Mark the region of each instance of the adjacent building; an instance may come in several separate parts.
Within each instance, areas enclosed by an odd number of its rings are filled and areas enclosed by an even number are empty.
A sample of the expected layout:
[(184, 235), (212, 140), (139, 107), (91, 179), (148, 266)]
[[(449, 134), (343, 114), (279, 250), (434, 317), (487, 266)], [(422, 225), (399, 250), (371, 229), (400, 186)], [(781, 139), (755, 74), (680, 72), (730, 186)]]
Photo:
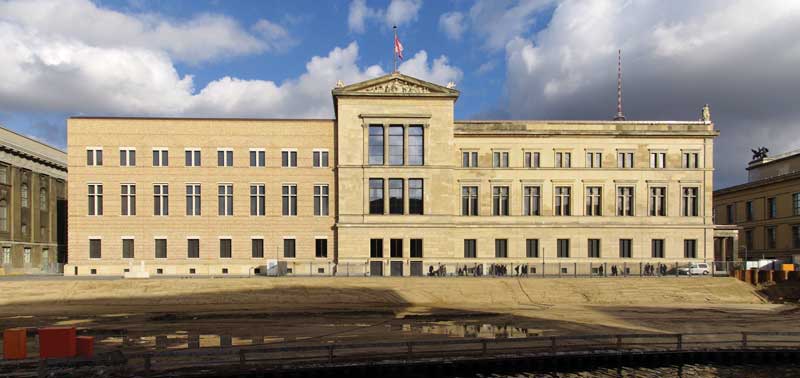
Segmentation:
[(748, 183), (718, 190), (714, 192), (715, 221), (720, 224), (734, 225), (739, 229), (742, 242), (737, 249), (740, 259), (747, 255), (748, 259), (760, 258), (792, 261), (794, 256), (800, 256), (800, 149), (769, 157), (764, 155), (758, 156), (748, 164)]
[(568, 275), (579, 267), (596, 270), (600, 264), (683, 263), (713, 259), (715, 227), (712, 220), (713, 140), (718, 134), (706, 108), (700, 121), (454, 121), (457, 90), (396, 73), (332, 90), (335, 119), (246, 119), (73, 117), (68, 120), (70, 260), (66, 275), (119, 275), (142, 264), (151, 275), (210, 275), (263, 273), (275, 261), (286, 274), (424, 275), (436, 271), (490, 272), (497, 266), (550, 263)]
[(0, 128), (0, 250), (0, 274), (11, 274), (58, 273), (67, 259), (67, 155), (62, 151), (4, 128)]

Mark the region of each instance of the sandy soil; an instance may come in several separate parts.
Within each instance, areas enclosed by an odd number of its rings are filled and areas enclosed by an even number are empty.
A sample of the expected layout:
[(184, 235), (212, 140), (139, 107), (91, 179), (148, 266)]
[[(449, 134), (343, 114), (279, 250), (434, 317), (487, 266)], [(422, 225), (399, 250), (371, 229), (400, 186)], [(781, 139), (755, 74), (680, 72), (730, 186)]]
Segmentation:
[(800, 330), (800, 307), (766, 303), (752, 286), (729, 278), (680, 277), (676, 278), (515, 279), (463, 278), (290, 278), (99, 280), (58, 279), (52, 280), (0, 280), (0, 328), (24, 326), (73, 325), (94, 331), (125, 330), (128, 334), (150, 338), (155, 335), (181, 336), (190, 333), (233, 336), (233, 343), (246, 343), (254, 336), (274, 342), (380, 340), (461, 337), (510, 337), (596, 333), (741, 331), (744, 324), (748, 330)]

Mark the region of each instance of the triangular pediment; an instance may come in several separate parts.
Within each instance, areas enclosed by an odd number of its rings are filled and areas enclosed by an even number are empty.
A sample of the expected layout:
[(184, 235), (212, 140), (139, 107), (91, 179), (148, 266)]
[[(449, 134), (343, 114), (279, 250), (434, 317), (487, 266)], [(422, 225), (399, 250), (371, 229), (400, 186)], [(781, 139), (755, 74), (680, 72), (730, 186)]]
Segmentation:
[(351, 85), (337, 87), (333, 91), (333, 96), (344, 95), (390, 96), (436, 96), (457, 97), (460, 93), (456, 90), (397, 73), (394, 73)]

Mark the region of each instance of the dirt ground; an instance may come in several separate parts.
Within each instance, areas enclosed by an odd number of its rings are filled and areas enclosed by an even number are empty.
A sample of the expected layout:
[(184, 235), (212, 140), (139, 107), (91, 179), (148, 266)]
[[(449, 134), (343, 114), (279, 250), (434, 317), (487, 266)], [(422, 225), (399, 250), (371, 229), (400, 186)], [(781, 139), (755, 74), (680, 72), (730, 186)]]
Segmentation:
[[(672, 332), (730, 332), (766, 330), (800, 331), (800, 306), (767, 303), (754, 287), (731, 278), (680, 277), (676, 278), (594, 278), (588, 279), (496, 278), (264, 278), (109, 280), (71, 279), (0, 279), (0, 328), (72, 325), (95, 332), (122, 331), (152, 343), (155, 335), (167, 335), (176, 339), (192, 333), (216, 337), (223, 335), (231, 336), (234, 344), (247, 344), (254, 337), (270, 342), (407, 340), (455, 337), (485, 337), (489, 338), (611, 333)], [(114, 338), (102, 342), (114, 343)]]

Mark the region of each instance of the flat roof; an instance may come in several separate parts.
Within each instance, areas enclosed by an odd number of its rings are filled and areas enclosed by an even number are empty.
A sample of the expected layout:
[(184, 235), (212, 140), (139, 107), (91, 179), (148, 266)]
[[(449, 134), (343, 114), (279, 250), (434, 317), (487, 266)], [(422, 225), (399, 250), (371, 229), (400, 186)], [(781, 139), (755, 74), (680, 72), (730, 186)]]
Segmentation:
[(70, 116), (69, 119), (102, 119), (135, 120), (208, 120), (212, 121), (216, 120), (233, 121), (272, 121), (295, 122), (308, 122), (335, 121), (335, 119), (315, 118), (296, 118), (292, 119), (288, 118), (245, 118), (233, 117), (229, 118), (221, 117), (150, 117), (128, 116)]

